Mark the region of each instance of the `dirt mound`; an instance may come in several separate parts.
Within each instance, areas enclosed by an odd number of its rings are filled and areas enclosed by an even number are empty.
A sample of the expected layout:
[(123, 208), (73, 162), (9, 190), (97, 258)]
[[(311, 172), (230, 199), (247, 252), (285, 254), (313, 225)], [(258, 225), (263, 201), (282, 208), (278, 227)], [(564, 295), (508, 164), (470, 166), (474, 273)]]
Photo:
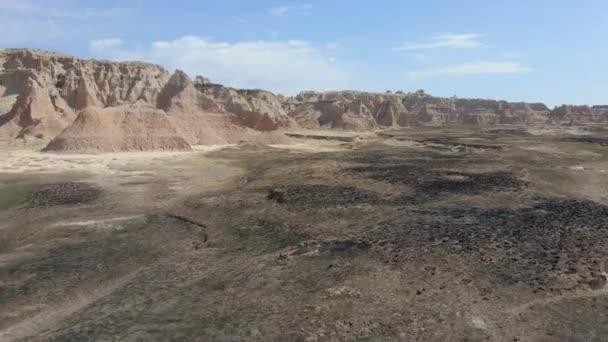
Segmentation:
[(98, 188), (86, 183), (56, 183), (44, 186), (39, 190), (35, 192), (31, 201), (31, 206), (35, 208), (42, 207), (85, 204), (93, 202), (101, 196), (102, 192)]
[(114, 107), (105, 109), (89, 108), (81, 112), (75, 121), (58, 136), (49, 143), (44, 151), (53, 151), (104, 152), (127, 151), (170, 150), (191, 150), (191, 146), (172, 124), (165, 113), (152, 107), (140, 104), (126, 106)]

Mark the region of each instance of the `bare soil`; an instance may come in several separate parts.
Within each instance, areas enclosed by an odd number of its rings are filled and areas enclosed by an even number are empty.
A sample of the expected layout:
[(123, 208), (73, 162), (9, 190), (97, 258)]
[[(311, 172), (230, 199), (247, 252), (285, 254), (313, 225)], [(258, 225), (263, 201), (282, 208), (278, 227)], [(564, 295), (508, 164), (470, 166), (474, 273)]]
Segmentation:
[[(608, 252), (608, 149), (591, 138), (603, 139), (603, 135), (586, 135), (583, 142), (562, 131), (529, 134), (526, 127), (429, 127), (363, 135), (352, 141), (317, 140), (301, 139), (295, 146), (233, 146), (183, 154), (68, 156), (12, 151), (10, 163), (21, 170), (0, 174), (0, 341), (126, 340), (131, 341), (197, 340), (206, 341), (605, 341), (608, 334)], [(29, 161), (38, 166), (24, 167), (17, 160)]]

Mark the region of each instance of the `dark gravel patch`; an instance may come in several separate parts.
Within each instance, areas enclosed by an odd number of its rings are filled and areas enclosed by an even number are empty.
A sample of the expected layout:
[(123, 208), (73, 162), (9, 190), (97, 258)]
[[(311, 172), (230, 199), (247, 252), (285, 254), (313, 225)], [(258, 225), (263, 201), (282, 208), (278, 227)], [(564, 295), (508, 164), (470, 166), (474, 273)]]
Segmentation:
[(371, 204), (380, 205), (386, 202), (379, 194), (364, 191), (351, 187), (331, 186), (318, 184), (320, 185), (300, 185), (286, 186), (282, 188), (269, 190), (267, 198), (281, 204), (287, 204), (296, 205), (304, 208), (319, 207), (352, 206), (366, 204)]
[(570, 138), (566, 138), (563, 140), (570, 142), (577, 142), (582, 143), (595, 144), (603, 146), (608, 146), (608, 138), (594, 137), (568, 137)]
[(391, 263), (409, 262), (419, 254), (420, 248), (426, 246), (436, 251), (442, 251), (448, 254), (466, 254), (472, 256), (483, 265), (481, 275), (491, 275), (501, 285), (525, 284), (542, 290), (550, 286), (558, 277), (570, 275), (586, 285), (599, 277), (599, 270), (594, 265), (608, 258), (606, 251), (608, 247), (608, 207), (589, 201), (554, 199), (541, 199), (522, 209), (445, 208), (413, 211), (396, 220), (383, 223), (370, 233), (370, 239), (386, 241), (379, 250), (384, 262)]
[(500, 128), (496, 129), (491, 129), (486, 131), (486, 134), (487, 133), (499, 135), (522, 136), (526, 136), (524, 137), (533, 136), (527, 130), (523, 129), (511, 129)]
[(461, 194), (477, 194), (487, 192), (512, 191), (521, 191), (530, 185), (512, 173), (503, 171), (480, 173), (438, 170), (430, 167), (408, 164), (397, 164), (395, 165), (369, 165), (350, 168), (351, 172), (360, 173), (369, 178), (379, 181), (409, 186), (414, 189), (412, 193), (405, 194), (397, 199), (395, 204), (420, 203), (431, 200), (439, 196), (452, 193)]
[(270, 189), (267, 198), (280, 204), (296, 205), (300, 208), (308, 208), (367, 205), (404, 206), (428, 202), (448, 194), (478, 194), (488, 192), (513, 191), (520, 191), (528, 186), (528, 184), (509, 172), (473, 173), (450, 171), (423, 171), (419, 168), (406, 165), (397, 165), (395, 166), (380, 166), (357, 168), (351, 168), (357, 172), (365, 172), (368, 177), (376, 180), (387, 181), (391, 183), (398, 183), (409, 186), (412, 190), (397, 196), (391, 197), (373, 192), (361, 190), (353, 187), (321, 185), (290, 185), (280, 188)]
[[(498, 151), (503, 149), (503, 147), (498, 145), (477, 144), (469, 143), (464, 143), (462, 142), (443, 139), (422, 139), (400, 138), (396, 138), (394, 139), (405, 141), (411, 141), (420, 143), (425, 144), (431, 144), (436, 145), (437, 148), (448, 149), (454, 149), (462, 151), (474, 151), (476, 150), (483, 151), (487, 150)], [(432, 148), (432, 146), (427, 146)]]
[(46, 185), (34, 193), (31, 202), (31, 206), (35, 208), (42, 207), (70, 205), (87, 204), (95, 201), (103, 195), (101, 190), (87, 183), (71, 182), (65, 183), (58, 183)]

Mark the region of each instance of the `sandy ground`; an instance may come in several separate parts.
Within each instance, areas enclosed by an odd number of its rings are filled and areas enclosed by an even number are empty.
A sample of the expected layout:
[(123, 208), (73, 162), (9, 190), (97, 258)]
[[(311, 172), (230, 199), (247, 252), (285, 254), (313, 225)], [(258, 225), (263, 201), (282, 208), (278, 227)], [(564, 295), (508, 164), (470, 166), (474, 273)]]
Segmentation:
[[(163, 151), (147, 152), (123, 152), (92, 154), (67, 154), (46, 152), (42, 153), (30, 149), (16, 148), (0, 150), (0, 173), (11, 173), (15, 174), (30, 173), (55, 173), (68, 171), (79, 172), (86, 172), (96, 174), (117, 174), (124, 173), (133, 174), (133, 172), (126, 172), (119, 169), (131, 163), (141, 164), (162, 161), (171, 162), (190, 158), (194, 155), (202, 155), (228, 148), (233, 148), (237, 145), (214, 145), (208, 146), (200, 145), (194, 147), (194, 152), (167, 152)], [(273, 148), (289, 150), (295, 153), (333, 152), (346, 150), (350, 148), (339, 141), (324, 141), (303, 139), (293, 144), (282, 144), (268, 145)]]
[(16, 173), (18, 174), (30, 172), (42, 173), (49, 172), (63, 172), (67, 171), (88, 172), (98, 174), (113, 174), (120, 173), (119, 168), (130, 163), (143, 163), (162, 160), (170, 161), (188, 158), (197, 153), (202, 154), (220, 150), (234, 145), (216, 145), (212, 146), (195, 146), (194, 152), (124, 152), (93, 154), (73, 154), (43, 153), (27, 149), (20, 149), (16, 148), (10, 149), (0, 150), (0, 173)]

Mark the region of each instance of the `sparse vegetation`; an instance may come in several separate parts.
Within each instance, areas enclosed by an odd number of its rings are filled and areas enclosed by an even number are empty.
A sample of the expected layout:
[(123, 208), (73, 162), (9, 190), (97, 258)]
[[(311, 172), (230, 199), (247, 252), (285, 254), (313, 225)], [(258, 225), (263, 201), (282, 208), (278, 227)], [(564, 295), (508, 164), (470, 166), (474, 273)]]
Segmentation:
[[(532, 135), (520, 130), (492, 131), (485, 127), (431, 127), (369, 135), (346, 141), (298, 139), (308, 148), (234, 147), (207, 153), (122, 163), (96, 176), (26, 173), (17, 177), (0, 174), (4, 184), (0, 192), (0, 263), (0, 302), (7, 310), (0, 314), (0, 331), (12, 331), (14, 337), (54, 340), (129, 339), (202, 338), (208, 340), (235, 338), (246, 340), (350, 339), (405, 340), (514, 340), (547, 333), (563, 340), (608, 334), (604, 317), (607, 255), (608, 200), (602, 170), (608, 170), (608, 151), (600, 145), (567, 140), (558, 135)], [(564, 318), (567, 312), (577, 311), (576, 317)]]

